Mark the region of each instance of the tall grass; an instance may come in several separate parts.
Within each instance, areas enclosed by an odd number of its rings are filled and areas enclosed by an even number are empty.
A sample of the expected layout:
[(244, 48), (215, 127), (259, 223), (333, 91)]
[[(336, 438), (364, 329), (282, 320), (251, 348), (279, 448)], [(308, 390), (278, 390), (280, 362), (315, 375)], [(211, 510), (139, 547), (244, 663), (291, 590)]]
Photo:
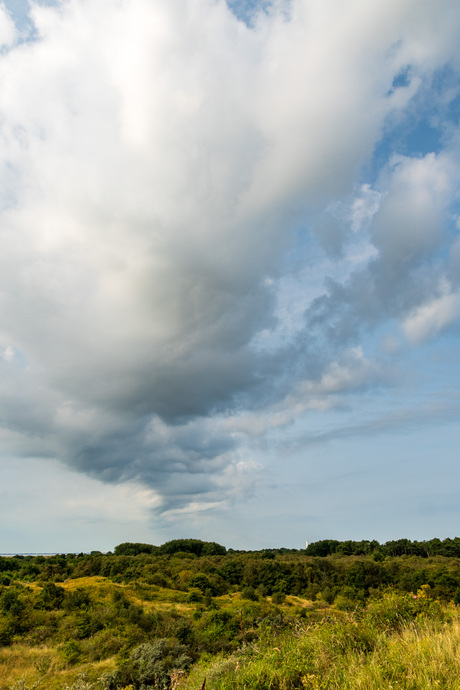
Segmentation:
[(16, 645), (11, 648), (0, 650), (0, 690), (65, 690), (71, 688), (83, 674), (89, 680), (81, 690), (102, 690), (99, 680), (105, 673), (114, 669), (115, 663), (113, 659), (108, 659), (90, 664), (81, 664), (76, 668), (63, 667), (61, 658), (56, 648), (46, 647), (30, 647), (23, 645)]
[(179, 687), (183, 690), (196, 690), (206, 676), (206, 690), (294, 690), (302, 688), (313, 690), (328, 689), (378, 690), (387, 689), (421, 690), (437, 688), (460, 690), (460, 617), (456, 606), (444, 606), (429, 600), (413, 602), (408, 596), (400, 596), (390, 593), (383, 600), (370, 602), (366, 609), (344, 614), (340, 618), (327, 616), (317, 624), (297, 624), (291, 631), (275, 634), (266, 629), (256, 644), (249, 645), (236, 654), (203, 659)]

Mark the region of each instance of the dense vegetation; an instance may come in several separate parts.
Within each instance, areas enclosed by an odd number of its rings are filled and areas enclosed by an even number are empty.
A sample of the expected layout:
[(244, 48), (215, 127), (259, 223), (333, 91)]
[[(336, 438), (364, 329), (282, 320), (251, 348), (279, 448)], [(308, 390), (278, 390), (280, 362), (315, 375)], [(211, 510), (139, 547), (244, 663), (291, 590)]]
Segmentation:
[(407, 555), (419, 556), (423, 558), (428, 558), (434, 556), (444, 556), (448, 558), (460, 558), (460, 538), (442, 540), (435, 538), (431, 540), (421, 542), (404, 539), (389, 541), (382, 545), (375, 541), (351, 541), (323, 540), (309, 544), (306, 554), (314, 556), (325, 556), (333, 554), (352, 555), (371, 555), (377, 560), (381, 560), (386, 556), (393, 557)]
[[(128, 543), (117, 546), (112, 555), (99, 553), (0, 558), (0, 679), (0, 688), (27, 688), (39, 681), (42, 688), (106, 689), (199, 688), (207, 676), (207, 688), (387, 687), (390, 682), (406, 688), (426, 687), (415, 680), (416, 656), (436, 642), (440, 655), (460, 651), (460, 622), (457, 606), (460, 602), (460, 578), (459, 539), (427, 542), (340, 542), (329, 540), (311, 544), (306, 551), (284, 549), (237, 553), (213, 542), (183, 539), (157, 546)], [(388, 660), (401, 640), (415, 655), (394, 669)], [(433, 669), (427, 674), (426, 688), (433, 679)]]

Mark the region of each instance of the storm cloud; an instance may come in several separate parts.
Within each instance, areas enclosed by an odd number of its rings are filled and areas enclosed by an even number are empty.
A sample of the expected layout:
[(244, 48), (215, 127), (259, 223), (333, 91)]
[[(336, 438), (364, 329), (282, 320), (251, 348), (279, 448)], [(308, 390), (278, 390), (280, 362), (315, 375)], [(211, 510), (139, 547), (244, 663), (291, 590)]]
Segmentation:
[[(406, 0), (366, 3), (350, 0), (296, 0), (266, 4), (244, 21), (222, 0), (68, 0), (51, 7), (31, 4), (28, 28), (17, 28), (4, 6), (0, 12), (0, 373), (1, 441), (12, 456), (54, 458), (107, 483), (135, 482), (154, 490), (158, 511), (179, 511), (190, 506), (216, 505), (250, 493), (262, 468), (252, 459), (251, 444), (314, 410), (340, 405), (351, 392), (394, 385), (398, 348), (420, 344), (457, 325), (460, 314), (459, 245), (455, 213), (459, 184), (459, 133), (449, 107), (460, 95), (446, 75), (458, 75), (459, 3)], [(391, 150), (375, 155), (386, 135), (409, 117), (417, 102), (436, 90), (439, 106), (428, 114), (440, 138), (437, 150)]]

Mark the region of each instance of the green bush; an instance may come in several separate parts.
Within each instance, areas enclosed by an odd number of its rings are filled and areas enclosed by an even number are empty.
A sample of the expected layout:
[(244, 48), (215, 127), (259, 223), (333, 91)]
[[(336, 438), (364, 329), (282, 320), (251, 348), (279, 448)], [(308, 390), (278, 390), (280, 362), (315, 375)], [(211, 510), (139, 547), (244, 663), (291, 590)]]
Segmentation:
[(82, 650), (79, 644), (74, 640), (69, 640), (63, 644), (60, 651), (65, 662), (69, 665), (73, 665), (81, 660)]
[(247, 586), (242, 589), (241, 594), (241, 595), (243, 599), (247, 599), (253, 601), (257, 601), (259, 597), (254, 587), (250, 586)]
[(44, 585), (40, 594), (35, 603), (36, 607), (48, 610), (57, 609), (61, 607), (64, 601), (65, 591), (62, 587), (58, 586), (51, 582)]
[(276, 605), (280, 605), (284, 603), (286, 596), (283, 592), (275, 592), (272, 596), (272, 603)]

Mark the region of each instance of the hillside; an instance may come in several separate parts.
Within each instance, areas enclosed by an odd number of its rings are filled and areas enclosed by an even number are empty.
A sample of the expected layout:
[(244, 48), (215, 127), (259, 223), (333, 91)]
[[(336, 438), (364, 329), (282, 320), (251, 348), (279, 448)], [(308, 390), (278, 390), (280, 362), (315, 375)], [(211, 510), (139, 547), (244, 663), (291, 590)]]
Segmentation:
[(447, 668), (456, 669), (460, 639), (459, 601), (460, 597), (460, 559), (439, 555), (388, 555), (380, 544), (364, 555), (344, 555), (337, 546), (359, 542), (335, 542), (335, 551), (322, 557), (308, 554), (325, 546), (321, 541), (306, 551), (276, 550), (253, 552), (228, 551), (218, 544), (196, 540), (175, 540), (159, 547), (142, 544), (121, 544), (110, 554), (93, 554), (0, 558), (0, 687), (26, 690), (38, 683), (40, 688), (86, 690), (94, 688), (199, 688), (207, 677), (206, 688), (269, 688), (376, 687), (432, 687), (437, 679), (442, 687)]

